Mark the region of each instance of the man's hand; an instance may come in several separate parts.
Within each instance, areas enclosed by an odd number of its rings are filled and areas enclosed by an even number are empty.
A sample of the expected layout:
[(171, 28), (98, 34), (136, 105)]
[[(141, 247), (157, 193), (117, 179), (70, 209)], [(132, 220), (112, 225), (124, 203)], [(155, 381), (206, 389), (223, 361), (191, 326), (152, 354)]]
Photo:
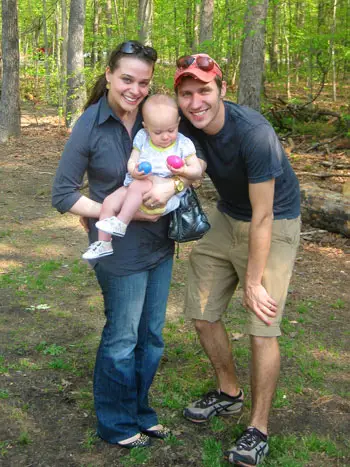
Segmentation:
[(79, 219), (80, 224), (81, 224), (85, 231), (86, 232), (88, 233), (89, 231), (89, 225), (88, 218), (86, 217), (80, 216)]
[(276, 316), (277, 308), (277, 304), (268, 294), (265, 288), (260, 284), (255, 285), (246, 285), (244, 291), (243, 302), (243, 306), (247, 309), (251, 311), (256, 314), (256, 316), (266, 324), (271, 325), (269, 318), (273, 318)]
[(146, 207), (151, 208), (157, 208), (165, 206), (167, 202), (175, 193), (174, 181), (170, 178), (152, 177), (153, 186), (151, 190), (144, 194), (143, 198), (143, 202)]

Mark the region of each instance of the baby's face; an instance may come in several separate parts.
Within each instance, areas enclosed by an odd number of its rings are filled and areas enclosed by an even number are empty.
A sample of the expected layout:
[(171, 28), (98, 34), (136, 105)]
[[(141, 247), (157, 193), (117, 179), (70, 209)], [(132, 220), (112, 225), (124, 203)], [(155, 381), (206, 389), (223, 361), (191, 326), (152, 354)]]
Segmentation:
[(160, 107), (154, 107), (152, 112), (148, 112), (150, 115), (144, 115), (144, 125), (148, 132), (154, 146), (162, 148), (166, 148), (172, 145), (176, 140), (178, 132), (179, 119), (178, 112), (174, 109), (168, 106), (169, 107), (158, 106)]

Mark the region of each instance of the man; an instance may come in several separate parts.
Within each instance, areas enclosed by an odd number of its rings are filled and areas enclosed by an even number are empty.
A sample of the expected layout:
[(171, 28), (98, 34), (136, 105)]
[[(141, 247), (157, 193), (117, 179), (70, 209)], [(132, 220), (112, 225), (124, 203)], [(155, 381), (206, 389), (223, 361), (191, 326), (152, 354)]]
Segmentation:
[(249, 427), (226, 453), (228, 460), (236, 465), (249, 466), (260, 464), (268, 453), (268, 417), (279, 374), (280, 362), (278, 339), (281, 319), (299, 240), (300, 228), (300, 198), (298, 181), (271, 125), (257, 111), (223, 100), (227, 85), (222, 79), (222, 73), (217, 63), (206, 54), (180, 57), (177, 62), (175, 88), (183, 117), (182, 132), (198, 141), (204, 152), (207, 172), (221, 197), (211, 218), (211, 230), (194, 247), (190, 257), (188, 286), (185, 303), (185, 314), (193, 319), (200, 341), (214, 368), (218, 382), (218, 390), (210, 392), (184, 410), (184, 415), (188, 420), (198, 423), (205, 422), (215, 415), (227, 415), (239, 412), (243, 405), (243, 394), (238, 382), (228, 337), (221, 318), (239, 282), (244, 290), (243, 305), (249, 313), (248, 331), (252, 350), (251, 379), (252, 407)]

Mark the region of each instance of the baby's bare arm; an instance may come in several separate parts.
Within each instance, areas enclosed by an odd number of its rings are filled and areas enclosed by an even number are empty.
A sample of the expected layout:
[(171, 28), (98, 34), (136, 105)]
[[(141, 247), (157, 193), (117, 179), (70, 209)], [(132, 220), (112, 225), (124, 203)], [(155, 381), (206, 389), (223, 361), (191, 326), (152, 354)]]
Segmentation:
[(175, 175), (183, 177), (188, 180), (194, 181), (195, 180), (201, 179), (204, 173), (205, 168), (203, 168), (201, 162), (198, 157), (194, 154), (186, 157), (184, 166), (178, 169), (174, 169), (173, 167), (169, 166), (168, 167), (172, 172)]

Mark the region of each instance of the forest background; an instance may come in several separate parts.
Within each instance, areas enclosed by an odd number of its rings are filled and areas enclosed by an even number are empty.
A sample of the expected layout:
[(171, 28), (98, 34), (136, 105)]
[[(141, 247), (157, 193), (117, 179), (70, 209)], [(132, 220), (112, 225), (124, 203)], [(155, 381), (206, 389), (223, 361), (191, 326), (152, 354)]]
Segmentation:
[[(68, 127), (74, 122), (86, 99), (86, 90), (90, 88), (97, 75), (103, 72), (109, 52), (120, 42), (130, 39), (138, 39), (156, 48), (159, 58), (154, 81), (155, 89), (172, 89), (175, 60), (181, 55), (200, 51), (209, 53), (220, 63), (229, 86), (229, 97), (260, 110), (260, 103), (274, 125), (283, 130), (293, 128), (305, 119), (296, 117), (286, 106), (303, 104), (303, 109), (314, 103), (324, 90), (330, 91), (332, 102), (343, 100), (341, 107), (342, 117), (348, 120), (349, 114), (344, 89), (349, 70), (349, 42), (350, 9), (349, 0), (210, 0), (184, 0), (173, 2), (158, 0), (71, 0), (40, 0), (6, 0), (2, 0), (3, 50), (4, 68), (10, 51), (19, 48), (19, 67), (21, 97), (33, 102), (44, 101), (57, 107), (59, 114), (65, 116)], [(8, 120), (8, 113), (14, 99), (2, 108), (2, 121)], [(5, 91), (16, 82), (13, 68), (12, 77), (2, 84)], [(11, 56), (11, 68), (18, 57)], [(6, 98), (4, 91), (2, 101)]]

